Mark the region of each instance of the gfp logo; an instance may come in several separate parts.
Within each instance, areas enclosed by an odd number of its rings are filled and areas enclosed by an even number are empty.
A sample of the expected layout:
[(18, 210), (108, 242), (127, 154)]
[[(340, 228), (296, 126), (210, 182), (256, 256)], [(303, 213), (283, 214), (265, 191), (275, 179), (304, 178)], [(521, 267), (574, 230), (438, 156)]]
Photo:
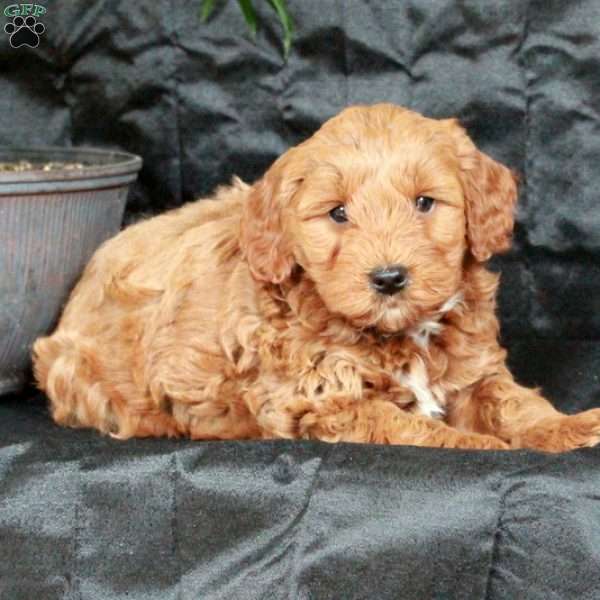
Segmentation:
[(34, 4), (14, 4), (7, 6), (4, 10), (4, 15), (12, 19), (12, 21), (5, 24), (4, 31), (10, 36), (9, 40), (10, 44), (13, 48), (18, 48), (22, 46), (28, 46), (35, 49), (39, 44), (40, 39), (39, 36), (44, 33), (45, 27), (42, 23), (38, 21), (38, 17), (46, 13), (46, 8), (42, 6)]

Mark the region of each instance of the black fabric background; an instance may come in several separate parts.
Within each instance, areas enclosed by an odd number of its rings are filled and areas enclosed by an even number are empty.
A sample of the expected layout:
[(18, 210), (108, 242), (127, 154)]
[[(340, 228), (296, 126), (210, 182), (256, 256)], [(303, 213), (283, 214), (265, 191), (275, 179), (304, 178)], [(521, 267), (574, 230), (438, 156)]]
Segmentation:
[[(255, 180), (282, 151), (311, 134), (321, 122), (349, 104), (391, 101), (433, 116), (458, 116), (481, 148), (520, 172), (522, 181), (515, 248), (492, 265), (502, 271), (501, 311), (503, 340), (510, 350), (510, 364), (520, 382), (539, 386), (561, 408), (570, 412), (600, 405), (600, 310), (600, 168), (600, 4), (595, 0), (397, 0), (288, 0), (297, 30), (289, 62), (282, 61), (280, 27), (265, 2), (256, 3), (262, 21), (256, 44), (251, 43), (236, 2), (221, 3), (208, 25), (198, 22), (199, 1), (38, 0), (49, 10), (41, 19), (47, 28), (38, 49), (12, 49), (0, 30), (0, 145), (63, 144), (119, 148), (143, 155), (145, 166), (129, 200), (127, 222), (206, 194), (235, 174)], [(435, 598), (598, 598), (600, 550), (599, 455), (596, 449), (554, 458), (525, 452), (509, 454), (277, 443), (192, 443), (154, 440), (120, 444), (91, 433), (59, 430), (49, 422), (42, 400), (26, 395), (0, 400), (0, 598)]]

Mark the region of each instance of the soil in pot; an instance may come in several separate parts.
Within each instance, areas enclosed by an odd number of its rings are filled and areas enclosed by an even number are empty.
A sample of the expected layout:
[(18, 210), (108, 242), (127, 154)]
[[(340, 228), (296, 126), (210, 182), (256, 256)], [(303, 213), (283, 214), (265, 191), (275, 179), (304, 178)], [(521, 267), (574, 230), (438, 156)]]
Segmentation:
[(64, 162), (56, 161), (41, 163), (35, 163), (25, 160), (19, 160), (21, 161), (9, 162), (0, 162), (0, 172), (19, 172), (41, 170), (41, 171), (62, 170), (77, 170), (82, 169), (87, 166), (80, 162)]

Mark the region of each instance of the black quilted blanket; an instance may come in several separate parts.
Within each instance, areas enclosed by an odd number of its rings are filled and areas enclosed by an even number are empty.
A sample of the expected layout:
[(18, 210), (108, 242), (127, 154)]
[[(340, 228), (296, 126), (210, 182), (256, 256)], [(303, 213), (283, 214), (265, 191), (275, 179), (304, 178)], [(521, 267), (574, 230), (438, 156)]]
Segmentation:
[[(600, 168), (600, 3), (595, 0), (400, 0), (288, 0), (297, 30), (288, 62), (282, 60), (280, 27), (267, 2), (254, 0), (261, 20), (255, 44), (249, 38), (237, 2), (217, 2), (214, 18), (202, 25), (199, 1), (37, 0), (48, 10), (37, 18), (45, 27), (38, 46), (13, 48), (2, 29), (11, 17), (0, 15), (0, 145), (69, 144), (119, 148), (143, 155), (145, 165), (128, 204), (127, 221), (168, 208), (206, 193), (235, 174), (255, 180), (278, 154), (307, 136), (324, 120), (348, 104), (391, 101), (433, 116), (458, 116), (482, 149), (516, 169), (522, 178), (515, 249), (492, 265), (502, 271), (501, 318), (511, 366), (521, 383), (538, 386), (567, 413), (600, 405)], [(156, 440), (117, 442), (90, 432), (58, 429), (48, 418), (43, 397), (28, 392), (0, 399), (0, 599), (303, 599), (600, 599), (600, 449), (555, 456), (525, 452), (497, 453), (284, 442), (208, 443)]]

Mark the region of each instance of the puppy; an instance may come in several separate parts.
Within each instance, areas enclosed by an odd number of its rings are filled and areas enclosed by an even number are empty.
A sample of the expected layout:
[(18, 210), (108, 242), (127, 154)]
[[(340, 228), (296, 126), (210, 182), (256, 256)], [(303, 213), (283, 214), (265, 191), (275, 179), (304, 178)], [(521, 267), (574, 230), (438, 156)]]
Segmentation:
[(50, 398), (52, 414), (57, 423), (75, 427), (92, 427), (121, 439), (137, 436), (188, 436), (195, 439), (286, 438), (485, 449), (532, 448), (555, 452), (596, 444), (600, 439), (600, 409), (569, 416), (556, 411), (537, 391), (518, 386), (505, 366), (506, 351), (499, 346), (495, 301), (498, 277), (485, 269), (484, 261), (509, 247), (517, 188), (512, 172), (478, 150), (455, 120), (433, 120), (394, 105), (351, 107), (326, 123), (315, 135), (279, 158), (260, 181), (250, 187), (239, 180), (218, 190), (211, 200), (202, 200), (130, 227), (98, 249), (70, 298), (55, 333), (34, 343), (34, 365), (37, 382)]

